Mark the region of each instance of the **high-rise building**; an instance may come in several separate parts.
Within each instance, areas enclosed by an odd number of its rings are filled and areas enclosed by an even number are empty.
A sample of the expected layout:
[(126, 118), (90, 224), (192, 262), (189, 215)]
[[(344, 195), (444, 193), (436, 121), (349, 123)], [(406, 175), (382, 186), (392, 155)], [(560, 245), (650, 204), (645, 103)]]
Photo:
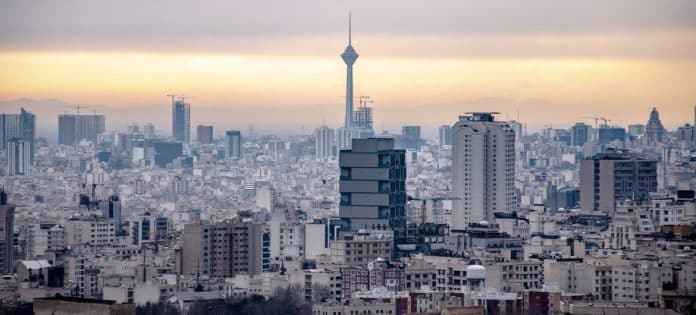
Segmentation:
[(33, 165), (35, 149), (36, 129), (36, 118), (34, 114), (27, 111), (23, 108), (20, 109), (20, 114), (0, 114), (0, 144), (2, 148), (6, 148), (9, 141), (15, 139), (24, 140), (29, 146), (30, 154), (29, 152), (30, 164)]
[(678, 127), (676, 134), (677, 134), (677, 140), (686, 144), (690, 146), (696, 146), (696, 127), (692, 125), (688, 124), (683, 125), (685, 126)]
[(30, 142), (16, 138), (10, 140), (7, 144), (6, 150), (7, 152), (8, 175), (28, 175), (31, 167), (31, 147)]
[(417, 150), (416, 151), (420, 150), (422, 140), (421, 139), (421, 127), (416, 125), (408, 125), (406, 126), (402, 126), (402, 130), (401, 139), (403, 147), (407, 149)]
[(143, 135), (144, 139), (154, 139), (155, 137), (155, 127), (152, 123), (148, 123), (143, 126)]
[(160, 241), (165, 239), (169, 236), (168, 220), (166, 217), (159, 215), (153, 215), (146, 211), (143, 215), (133, 216), (134, 215), (129, 216), (128, 225), (131, 244), (136, 245), (141, 245), (144, 243), (155, 241)]
[(508, 123), (494, 120), (494, 113), (483, 112), (460, 116), (458, 122), (452, 126), (453, 142), (453, 175), (452, 184), (454, 196), (452, 229), (466, 229), (469, 223), (478, 223), (482, 221), (493, 222), (495, 212), (509, 213), (515, 211), (516, 199), (514, 183), (515, 169), (515, 134), (513, 129)]
[(5, 148), (9, 140), (19, 138), (21, 137), (20, 118), (18, 114), (0, 114), (0, 141), (2, 141), (2, 147)]
[(630, 136), (636, 137), (641, 136), (645, 134), (645, 128), (646, 126), (642, 124), (632, 124), (628, 126), (628, 132)]
[(97, 144), (97, 136), (105, 131), (105, 117), (102, 115), (80, 115), (64, 114), (59, 116), (59, 144), (68, 145), (75, 145), (83, 140), (87, 140)]
[(349, 16), (348, 45), (345, 50), (341, 55), (341, 59), (342, 58), (347, 67), (346, 92), (346, 100), (345, 117), (344, 128), (349, 129), (354, 128), (353, 121), (353, 100), (354, 102), (353, 93), (353, 66), (355, 62), (359, 56), (352, 46), (351, 18), (350, 14)]
[(443, 125), (439, 127), (439, 138), (438, 136), (439, 141), (438, 141), (440, 148), (451, 147), (452, 143), (452, 127), (448, 125)]
[(341, 150), (339, 158), (340, 172), (340, 181), (339, 185), (340, 197), (339, 216), (348, 222), (351, 231), (357, 231), (361, 229), (392, 229), (397, 237), (404, 235), (406, 219), (406, 189), (405, 185), (406, 177), (405, 150), (394, 150), (394, 139), (386, 138), (370, 138), (368, 139), (352, 139), (352, 150)]
[(0, 189), (0, 266), (0, 271), (4, 274), (12, 273), (14, 264), (14, 252), (13, 248), (14, 238), (14, 214), (15, 206), (8, 203), (8, 194), (2, 189)]
[(631, 200), (645, 200), (649, 197), (649, 193), (657, 191), (657, 161), (644, 159), (622, 150), (608, 149), (603, 153), (581, 160), (580, 169), (581, 190), (580, 195), (580, 207), (586, 211), (601, 211), (610, 213), (614, 211), (616, 201)]
[(177, 140), (187, 145), (190, 141), (190, 104), (185, 102), (185, 98), (181, 98), (177, 100), (173, 100), (172, 107), (172, 136)]
[(358, 137), (354, 137), (353, 134), (354, 129), (350, 128), (338, 128), (335, 133), (336, 135), (336, 144), (339, 150), (348, 149), (350, 149), (352, 144), (352, 139), (355, 138), (360, 138)]
[(205, 125), (198, 125), (197, 128), (197, 139), (198, 143), (203, 144), (208, 144), (213, 143), (213, 126)]
[(183, 147), (181, 142), (171, 141), (156, 141), (153, 143), (154, 149), (154, 161), (155, 165), (161, 168), (166, 168), (168, 164), (172, 163), (176, 158), (182, 156), (183, 151)]
[(241, 147), (241, 132), (238, 130), (226, 130), (225, 147), (225, 157), (232, 157), (239, 160), (241, 157), (242, 148)]
[(264, 238), (264, 228), (263, 224), (252, 222), (248, 219), (228, 220), (215, 223), (195, 222), (184, 225), (183, 244), (180, 255), (180, 272), (187, 275), (199, 274), (214, 277), (233, 277), (239, 274), (252, 276), (260, 274), (263, 270)]
[(650, 116), (645, 128), (645, 135), (647, 140), (647, 144), (650, 144), (662, 142), (664, 136), (665, 130), (663, 125), (659, 117), (659, 112), (654, 107), (650, 114)]
[(591, 140), (592, 133), (591, 126), (583, 123), (577, 123), (571, 127), (571, 145), (574, 146), (580, 146), (578, 147), (584, 146), (587, 142)]
[(373, 120), (373, 111), (372, 107), (367, 106), (367, 102), (365, 100), (361, 100), (361, 104), (355, 111), (353, 117), (353, 126), (356, 130), (355, 135), (358, 138), (367, 138), (374, 137)]
[(334, 152), (335, 140), (334, 130), (324, 125), (320, 127), (315, 130), (315, 156), (319, 159), (327, 159), (334, 156)]
[(102, 212), (102, 216), (107, 219), (111, 219), (115, 221), (118, 229), (122, 228), (121, 227), (121, 201), (117, 195), (112, 195), (107, 200), (99, 202), (99, 208)]
[(127, 128), (127, 132), (135, 136), (135, 137), (139, 137), (142, 133), (141, 134), (141, 129), (139, 125), (135, 124), (130, 124)]
[(620, 127), (614, 127), (603, 125), (598, 128), (597, 141), (598, 144), (604, 146), (609, 145), (613, 143), (618, 143), (622, 148), (625, 143), (626, 133), (625, 129)]

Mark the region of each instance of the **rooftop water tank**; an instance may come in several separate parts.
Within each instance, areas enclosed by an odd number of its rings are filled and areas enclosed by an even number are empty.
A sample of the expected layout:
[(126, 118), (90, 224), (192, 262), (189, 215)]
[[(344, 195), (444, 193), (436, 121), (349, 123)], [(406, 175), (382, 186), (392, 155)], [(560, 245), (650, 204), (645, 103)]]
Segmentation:
[(471, 265), (466, 268), (467, 274), (467, 279), (470, 280), (485, 280), (485, 273), (486, 275), (485, 267), (480, 265)]

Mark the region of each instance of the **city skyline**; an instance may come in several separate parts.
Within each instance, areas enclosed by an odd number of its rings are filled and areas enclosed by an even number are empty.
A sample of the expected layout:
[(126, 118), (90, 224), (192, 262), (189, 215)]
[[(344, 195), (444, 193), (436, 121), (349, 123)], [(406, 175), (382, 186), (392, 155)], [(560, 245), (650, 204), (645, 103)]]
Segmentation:
[(324, 315), (331, 314), (464, 314), (477, 315), (690, 314), (696, 304), (696, 44), (696, 1), (617, 0), (612, 2), (536, 0), (521, 2), (470, 0), (376, 2), (308, 0), (288, 2), (218, 0), (163, 2), (155, 1), (51, 0), (39, 2), (0, 2), (0, 122), (0, 314)]
[[(356, 70), (354, 95), (369, 95), (374, 102), (375, 128), (396, 130), (402, 125), (417, 123), (433, 127), (454, 122), (450, 117), (469, 111), (496, 110), (507, 120), (519, 118), (537, 130), (551, 120), (565, 127), (594, 114), (611, 117), (615, 124), (643, 123), (652, 106), (661, 111), (666, 127), (673, 129), (685, 122), (683, 117), (692, 111), (696, 94), (689, 84), (696, 79), (696, 29), (694, 4), (686, 2), (659, 4), (653, 2), (609, 3), (596, 8), (579, 4), (554, 5), (536, 1), (514, 11), (500, 4), (449, 2), (435, 8), (408, 1), (400, 10), (364, 2), (337, 5), (308, 1), (303, 8), (281, 6), (265, 11), (257, 5), (228, 5), (239, 10), (226, 10), (225, 3), (209, 3), (210, 10), (188, 10), (192, 5), (185, 3), (162, 14), (153, 5), (142, 5), (142, 15), (134, 16), (128, 27), (117, 16), (121, 6), (105, 10), (82, 6), (3, 4), (3, 41), (0, 45), (0, 65), (9, 70), (0, 75), (0, 107), (24, 105), (21, 99), (57, 99), (65, 103), (93, 106), (111, 118), (108, 129), (119, 129), (131, 123), (146, 123), (118, 113), (136, 108), (144, 110), (168, 104), (165, 95), (174, 92), (192, 95), (192, 124), (209, 123), (228, 128), (241, 128), (253, 119), (260, 129), (299, 132), (302, 124), (307, 134), (323, 121), (335, 128), (344, 120), (345, 65), (336, 58), (346, 41), (346, 14), (353, 9), (353, 43), (361, 49), (361, 60)], [(328, 10), (325, 16), (310, 15), (311, 8)], [(46, 121), (49, 110), (31, 108)], [(49, 19), (40, 19), (51, 10), (62, 13)], [(398, 115), (388, 115), (395, 109), (410, 109)], [(188, 13), (190, 23), (175, 19)], [(163, 120), (154, 122), (161, 130), (167, 121)], [(542, 14), (547, 17), (544, 24), (537, 23)], [(69, 18), (80, 15), (80, 24)]]

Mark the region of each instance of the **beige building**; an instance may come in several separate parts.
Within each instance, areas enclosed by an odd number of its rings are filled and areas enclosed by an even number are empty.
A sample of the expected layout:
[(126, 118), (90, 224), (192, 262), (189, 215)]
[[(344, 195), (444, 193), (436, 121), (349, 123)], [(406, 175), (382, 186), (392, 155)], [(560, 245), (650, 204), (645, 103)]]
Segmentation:
[(423, 256), (424, 261), (433, 264), (436, 270), (436, 285), (434, 289), (438, 291), (460, 291), (466, 283), (468, 262), (460, 258), (451, 257), (429, 256)]
[(88, 217), (74, 217), (65, 222), (63, 236), (64, 234), (64, 244), (70, 246), (80, 245), (103, 246), (114, 245), (118, 241), (116, 236), (117, 230), (116, 225), (117, 227), (116, 221), (96, 216), (90, 216)]
[(531, 289), (541, 289), (544, 283), (544, 272), (543, 263), (536, 261), (506, 261), (495, 263), (490, 265), (486, 265), (486, 288), (496, 288), (500, 292), (520, 292)]
[(391, 238), (383, 237), (379, 237), (363, 234), (345, 236), (344, 239), (331, 241), (330, 246), (331, 263), (342, 265), (365, 265), (369, 262), (379, 258), (387, 259), (391, 258), (393, 242)]
[(548, 289), (559, 290), (564, 293), (583, 294), (590, 294), (595, 295), (599, 292), (598, 288), (597, 271), (595, 266), (574, 260), (570, 261), (554, 261), (548, 260), (544, 262), (544, 283)]
[(657, 305), (659, 299), (658, 292), (662, 287), (664, 283), (671, 283), (673, 278), (672, 268), (660, 264), (656, 262), (637, 262), (622, 266), (612, 266), (612, 301), (617, 302), (631, 302), (636, 301), (649, 303), (651, 305)]

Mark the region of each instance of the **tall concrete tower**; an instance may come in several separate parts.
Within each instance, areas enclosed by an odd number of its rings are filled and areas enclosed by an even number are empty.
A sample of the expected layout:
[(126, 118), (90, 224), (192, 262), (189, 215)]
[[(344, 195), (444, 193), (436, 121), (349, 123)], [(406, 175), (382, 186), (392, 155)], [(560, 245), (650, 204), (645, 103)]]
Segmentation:
[(359, 56), (351, 44), (351, 15), (349, 12), (349, 24), (348, 41), (348, 45), (345, 50), (341, 55), (341, 57), (347, 66), (346, 94), (346, 102), (345, 117), (344, 128), (349, 129), (353, 127), (353, 65)]

